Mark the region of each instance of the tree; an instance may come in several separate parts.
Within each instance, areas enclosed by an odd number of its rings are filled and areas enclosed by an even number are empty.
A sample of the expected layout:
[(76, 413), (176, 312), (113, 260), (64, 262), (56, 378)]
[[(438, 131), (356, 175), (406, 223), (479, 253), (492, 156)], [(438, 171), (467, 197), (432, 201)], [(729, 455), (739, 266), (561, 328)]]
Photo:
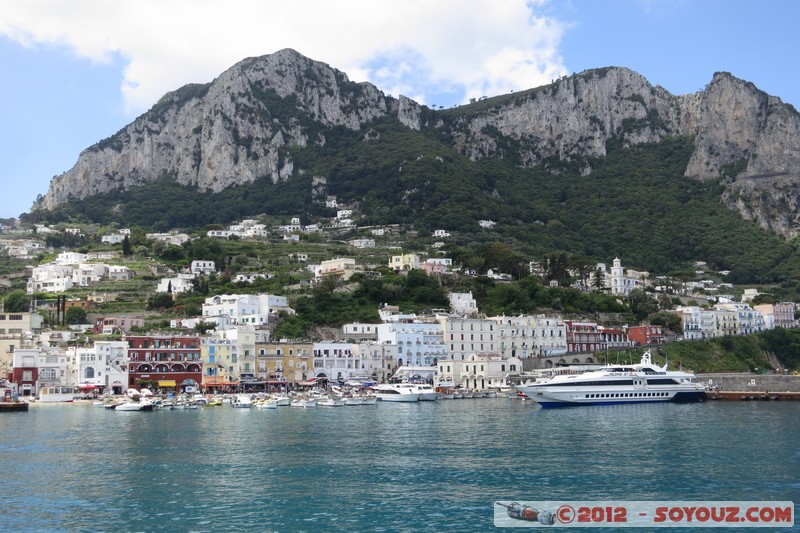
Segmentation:
[(152, 295), (148, 298), (147, 305), (147, 310), (156, 310), (164, 308), (170, 308), (173, 306), (173, 302), (172, 295), (167, 293), (157, 293)]
[(632, 313), (637, 321), (641, 321), (648, 317), (649, 315), (658, 311), (658, 304), (653, 298), (644, 291), (640, 289), (635, 289), (628, 295), (628, 303)]
[(4, 305), (4, 310), (7, 312), (27, 312), (29, 309), (29, 299), (26, 293), (21, 290), (16, 290), (9, 293), (6, 296), (3, 301)]
[(592, 287), (597, 291), (601, 291), (606, 289), (605, 284), (605, 277), (603, 271), (598, 267), (593, 271), (592, 282)]
[(132, 255), (132, 247), (129, 236), (127, 235), (126, 234), (122, 242), (122, 251), (123, 255), (127, 257), (131, 255)]
[(78, 307), (73, 306), (67, 309), (65, 315), (65, 320), (68, 325), (85, 324), (87, 319), (87, 314), (85, 309)]

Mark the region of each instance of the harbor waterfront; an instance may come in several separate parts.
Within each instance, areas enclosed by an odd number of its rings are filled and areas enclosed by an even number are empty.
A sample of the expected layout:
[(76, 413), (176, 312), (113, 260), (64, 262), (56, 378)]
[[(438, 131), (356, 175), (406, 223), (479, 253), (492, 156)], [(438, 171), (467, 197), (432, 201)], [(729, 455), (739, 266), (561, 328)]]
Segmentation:
[(469, 401), (390, 402), (367, 408), (241, 410), (226, 406), (174, 411), (120, 412), (79, 403), (71, 405), (32, 405), (27, 413), (7, 413), (0, 418), (0, 463), (4, 477), (0, 531), (486, 531), (494, 528), (494, 502), (540, 500), (732, 500), (787, 501), (800, 502), (800, 405), (796, 402), (708, 402), (688, 404), (638, 404), (546, 410), (529, 401), (489, 398)]

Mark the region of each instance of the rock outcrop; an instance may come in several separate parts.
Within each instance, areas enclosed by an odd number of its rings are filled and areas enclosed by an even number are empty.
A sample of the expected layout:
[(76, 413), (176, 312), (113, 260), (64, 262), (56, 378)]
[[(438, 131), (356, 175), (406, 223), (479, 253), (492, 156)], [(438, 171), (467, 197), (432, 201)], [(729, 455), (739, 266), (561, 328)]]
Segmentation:
[(405, 97), (391, 98), (369, 83), (352, 83), (344, 73), (288, 49), (275, 54), (242, 60), (209, 84), (187, 86), (166, 95), (151, 109), (115, 135), (85, 150), (73, 169), (53, 179), (48, 192), (33, 208), (46, 210), (67, 201), (170, 177), (181, 183), (213, 192), (268, 176), (274, 182), (286, 179), (297, 170), (286, 147), (325, 143), (328, 128), (343, 127), (358, 132), (377, 119), (393, 117), (410, 129), (438, 128), (453, 139), (453, 148), (472, 159), (511, 157), (524, 167), (543, 166), (557, 175), (567, 163), (590, 175), (592, 160), (605, 155), (608, 141), (617, 140), (627, 146), (657, 142), (672, 136), (692, 136), (696, 145), (685, 174), (701, 180), (721, 180), (724, 185), (722, 200), (741, 215), (788, 239), (800, 233), (800, 115), (790, 106), (727, 73), (716, 73), (707, 88), (694, 94), (675, 96), (629, 69), (613, 67), (589, 70), (535, 89), (491, 98), (452, 110), (432, 111)]

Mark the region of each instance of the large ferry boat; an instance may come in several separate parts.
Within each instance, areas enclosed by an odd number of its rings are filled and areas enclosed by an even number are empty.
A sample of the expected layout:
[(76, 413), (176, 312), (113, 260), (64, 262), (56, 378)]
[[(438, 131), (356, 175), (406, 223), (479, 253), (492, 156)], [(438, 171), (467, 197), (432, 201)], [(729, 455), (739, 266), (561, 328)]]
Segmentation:
[(645, 351), (639, 364), (625, 365), (608, 365), (578, 374), (560, 374), (544, 381), (530, 384), (518, 385), (517, 390), (544, 407), (557, 407), (581, 405), (597, 405), (660, 402), (686, 402), (701, 401), (705, 399), (705, 388), (701, 385), (693, 382), (695, 375), (681, 371), (671, 371), (652, 362), (650, 351)]

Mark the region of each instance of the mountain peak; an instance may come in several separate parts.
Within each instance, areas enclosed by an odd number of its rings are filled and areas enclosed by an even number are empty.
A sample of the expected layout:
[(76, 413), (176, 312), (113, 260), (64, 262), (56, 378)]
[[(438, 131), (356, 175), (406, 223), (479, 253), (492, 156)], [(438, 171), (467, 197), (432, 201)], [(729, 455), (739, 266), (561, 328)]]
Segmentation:
[[(389, 98), (370, 83), (352, 83), (343, 72), (287, 48), (268, 55), (243, 59), (208, 84), (187, 85), (164, 96), (154, 107), (113, 136), (84, 151), (73, 168), (52, 180), (48, 193), (33, 207), (47, 210), (69, 201), (116, 190), (125, 190), (167, 177), (178, 183), (214, 193), (265, 178), (277, 184), (302, 174), (291, 152), (297, 147), (323, 147), (336, 128), (365, 133), (363, 139), (375, 138), (374, 124), (391, 119), (434, 140), (448, 142), (451, 151), (475, 161), (492, 158), (508, 159), (523, 168), (541, 167), (556, 175), (571, 167), (585, 175), (591, 174), (594, 159), (605, 156), (610, 140), (629, 147), (645, 143), (658, 143), (675, 136), (692, 136), (696, 144), (685, 175), (704, 180), (724, 180), (728, 189), (723, 199), (734, 209), (772, 231), (788, 237), (799, 234), (796, 221), (800, 175), (800, 117), (793, 109), (727, 72), (716, 72), (706, 89), (693, 95), (674, 96), (629, 68), (613, 66), (587, 70), (534, 89), (485, 99), (453, 109), (438, 111), (427, 109), (407, 98)], [(775, 190), (787, 198), (777, 201)]]

